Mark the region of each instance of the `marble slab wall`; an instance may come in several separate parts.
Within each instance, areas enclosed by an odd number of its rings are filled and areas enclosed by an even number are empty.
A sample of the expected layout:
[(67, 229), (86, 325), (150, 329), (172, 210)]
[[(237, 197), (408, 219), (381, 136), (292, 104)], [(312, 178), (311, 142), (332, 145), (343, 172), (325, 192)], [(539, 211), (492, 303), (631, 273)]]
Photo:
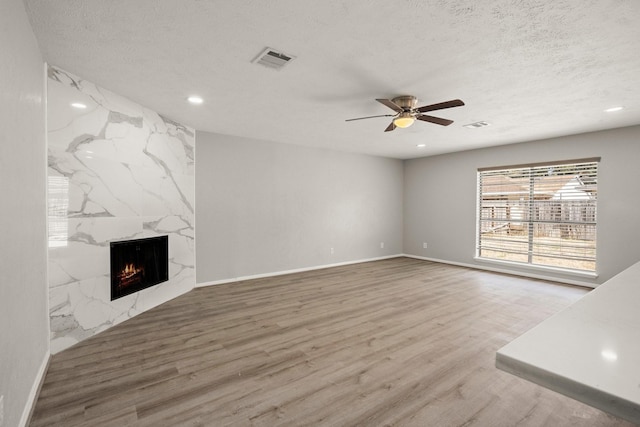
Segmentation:
[[(195, 160), (195, 131), (58, 68), (49, 66), (47, 82), (49, 272), (51, 340), (51, 352), (56, 353), (123, 321), (190, 290), (195, 286), (194, 174)], [(110, 302), (110, 241), (169, 235), (169, 281)]]

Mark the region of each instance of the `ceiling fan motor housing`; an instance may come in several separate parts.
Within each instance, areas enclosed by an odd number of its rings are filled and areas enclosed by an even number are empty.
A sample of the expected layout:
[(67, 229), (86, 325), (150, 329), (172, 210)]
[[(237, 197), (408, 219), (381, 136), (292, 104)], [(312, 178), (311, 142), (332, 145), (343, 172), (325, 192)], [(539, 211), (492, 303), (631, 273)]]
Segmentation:
[(416, 107), (417, 103), (417, 98), (413, 96), (400, 96), (392, 99), (392, 102), (403, 109), (405, 112), (413, 110)]

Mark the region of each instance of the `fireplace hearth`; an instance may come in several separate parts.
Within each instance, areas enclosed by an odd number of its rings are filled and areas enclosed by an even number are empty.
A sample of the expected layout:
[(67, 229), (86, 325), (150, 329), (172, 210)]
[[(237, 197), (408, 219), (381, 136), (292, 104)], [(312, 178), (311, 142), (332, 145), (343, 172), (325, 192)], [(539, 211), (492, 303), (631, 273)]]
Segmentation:
[(168, 280), (168, 235), (148, 238), (114, 242), (110, 242), (111, 272), (111, 301), (150, 287)]

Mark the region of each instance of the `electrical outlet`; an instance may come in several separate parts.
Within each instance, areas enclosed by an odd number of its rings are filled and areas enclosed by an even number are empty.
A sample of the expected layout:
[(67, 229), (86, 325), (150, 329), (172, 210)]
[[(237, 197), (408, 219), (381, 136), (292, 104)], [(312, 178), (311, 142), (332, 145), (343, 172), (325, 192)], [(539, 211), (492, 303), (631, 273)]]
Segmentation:
[(334, 249), (332, 246), (330, 249), (330, 254), (333, 255), (334, 253)]
[(381, 242), (380, 244), (380, 248), (383, 249), (384, 247), (384, 242)]
[(423, 249), (427, 249), (428, 246), (426, 242), (423, 242)]

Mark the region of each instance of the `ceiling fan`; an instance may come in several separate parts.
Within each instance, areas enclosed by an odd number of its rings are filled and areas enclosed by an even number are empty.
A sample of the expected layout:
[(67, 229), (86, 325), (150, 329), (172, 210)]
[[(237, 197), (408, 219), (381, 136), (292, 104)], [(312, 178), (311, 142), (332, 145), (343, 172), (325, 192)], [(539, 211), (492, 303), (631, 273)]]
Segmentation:
[(400, 96), (392, 99), (375, 99), (379, 102), (395, 111), (397, 114), (389, 114), (348, 119), (345, 121), (352, 121), (380, 117), (394, 117), (392, 121), (385, 130), (385, 132), (393, 131), (396, 127), (405, 128), (410, 126), (417, 120), (438, 124), (444, 126), (450, 125), (454, 121), (423, 114), (421, 113), (460, 106), (465, 106), (464, 102), (458, 99), (424, 106), (416, 108), (417, 98), (413, 96)]

